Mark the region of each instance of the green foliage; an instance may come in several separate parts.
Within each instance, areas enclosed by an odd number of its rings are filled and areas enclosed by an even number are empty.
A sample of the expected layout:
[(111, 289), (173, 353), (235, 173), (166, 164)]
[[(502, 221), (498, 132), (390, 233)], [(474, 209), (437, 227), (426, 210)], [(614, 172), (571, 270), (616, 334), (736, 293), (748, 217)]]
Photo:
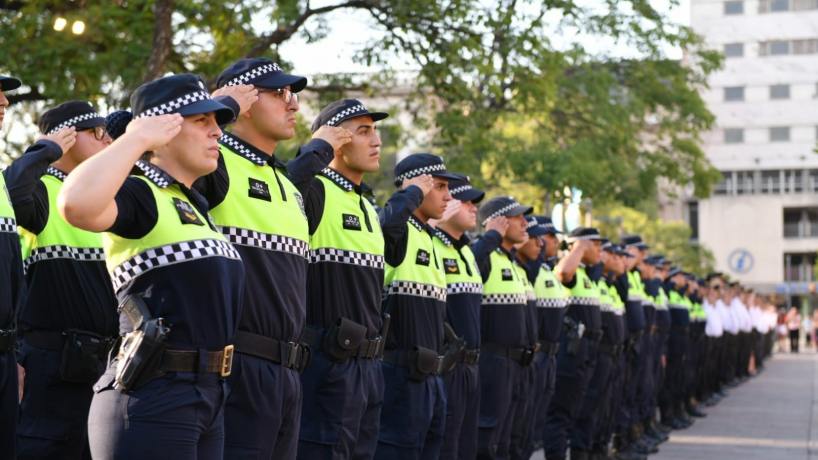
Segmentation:
[(640, 234), (645, 241), (651, 246), (651, 252), (663, 254), (683, 269), (701, 276), (714, 271), (715, 259), (712, 253), (709, 249), (690, 240), (691, 234), (690, 229), (684, 222), (664, 221), (652, 217), (648, 214), (629, 207), (613, 205), (595, 215), (594, 224), (603, 235), (614, 241), (618, 241), (624, 234), (635, 233)]

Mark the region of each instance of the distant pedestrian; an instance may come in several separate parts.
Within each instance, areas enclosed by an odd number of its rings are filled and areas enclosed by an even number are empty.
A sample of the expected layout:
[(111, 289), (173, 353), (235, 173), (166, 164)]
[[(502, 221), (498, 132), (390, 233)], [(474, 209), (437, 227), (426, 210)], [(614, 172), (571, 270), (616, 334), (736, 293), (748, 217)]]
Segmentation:
[(790, 341), (790, 349), (791, 353), (798, 353), (799, 349), (799, 341), (801, 322), (801, 315), (795, 307), (791, 307), (786, 316), (786, 322), (789, 333)]

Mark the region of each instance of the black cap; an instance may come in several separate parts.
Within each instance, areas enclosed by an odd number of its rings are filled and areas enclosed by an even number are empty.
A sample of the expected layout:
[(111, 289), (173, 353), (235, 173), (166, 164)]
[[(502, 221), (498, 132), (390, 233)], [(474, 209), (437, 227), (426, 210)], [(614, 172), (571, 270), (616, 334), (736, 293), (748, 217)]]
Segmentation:
[(649, 246), (642, 240), (641, 236), (637, 235), (627, 235), (622, 238), (620, 244), (626, 247), (630, 246), (634, 246), (641, 250), (649, 249)]
[(615, 246), (614, 244), (616, 254), (627, 258), (633, 258), (634, 256), (627, 251), (624, 246), (617, 244)]
[(207, 91), (204, 81), (199, 77), (193, 74), (185, 73), (160, 78), (144, 84), (138, 87), (131, 96), (131, 106), (135, 118), (176, 113), (186, 116), (214, 112), (219, 125), (223, 125), (233, 120), (234, 114), (230, 108), (212, 99)]
[(105, 118), (100, 115), (89, 102), (76, 100), (63, 103), (45, 112), (42, 116), (38, 125), (42, 133), (48, 135), (52, 134), (64, 128), (73, 127), (79, 130), (105, 125)]
[(127, 126), (132, 119), (132, 114), (126, 110), (119, 110), (106, 115), (105, 122), (106, 130), (110, 137), (115, 140), (121, 136), (125, 131)]
[(661, 268), (664, 258), (660, 255), (652, 255), (645, 258), (644, 261), (646, 264)]
[(20, 87), (23, 83), (18, 79), (13, 77), (0, 75), (0, 91), (8, 91), (16, 89)]
[(286, 74), (277, 63), (265, 58), (248, 58), (238, 60), (222, 72), (217, 79), (217, 87), (241, 85), (247, 84), (268, 89), (277, 89), (289, 86), (293, 92), (298, 92), (304, 89), (307, 84), (307, 78), (300, 76)]
[(374, 121), (379, 121), (387, 118), (390, 114), (383, 112), (370, 112), (358, 99), (343, 99), (332, 102), (322, 109), (311, 125), (312, 132), (317, 131), (322, 125), (336, 126), (347, 120), (364, 116), (369, 116)]
[(545, 216), (535, 216), (539, 224), (543, 226), (546, 230), (546, 234), (551, 234), (553, 235), (559, 234), (563, 233), (559, 231), (553, 223), (552, 218)]
[(457, 200), (464, 202), (471, 202), (476, 204), (483, 200), (485, 196), (485, 192), (473, 187), (470, 183), (470, 177), (460, 174), (452, 173), (458, 178), (449, 180), (449, 190), (452, 197)]
[(429, 174), (435, 177), (445, 178), (449, 180), (458, 179), (459, 176), (447, 171), (443, 159), (439, 156), (428, 153), (416, 153), (408, 156), (396, 164), (394, 171), (396, 185), (400, 185), (405, 180), (410, 179), (425, 174)]
[(527, 225), (527, 232), (530, 237), (535, 237), (542, 236), (547, 234), (545, 227), (539, 223), (535, 216), (531, 216), (526, 217)]
[(666, 278), (669, 279), (679, 274), (684, 274), (684, 272), (679, 267), (673, 266), (670, 269)]
[(534, 211), (532, 206), (525, 206), (516, 201), (512, 196), (500, 196), (489, 200), (481, 206), (478, 213), (480, 222), (484, 225), (489, 220), (493, 218), (502, 216), (507, 217), (514, 217), (522, 215), (527, 215)]
[(570, 243), (581, 240), (586, 240), (605, 241), (606, 239), (602, 237), (597, 229), (592, 227), (578, 227), (573, 230), (567, 235), (567, 241)]

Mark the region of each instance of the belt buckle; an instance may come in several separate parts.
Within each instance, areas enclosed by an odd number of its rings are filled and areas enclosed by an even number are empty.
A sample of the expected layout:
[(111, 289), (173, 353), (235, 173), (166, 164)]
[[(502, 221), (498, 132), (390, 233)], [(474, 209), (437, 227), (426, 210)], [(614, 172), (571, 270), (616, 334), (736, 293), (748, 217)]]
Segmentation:
[(234, 345), (231, 344), (224, 347), (222, 354), (223, 354), (220, 369), (220, 376), (224, 378), (229, 376), (232, 371), (232, 365), (234, 353)]
[(300, 344), (295, 342), (288, 342), (289, 350), (288, 359), (286, 365), (287, 368), (293, 369), (298, 363), (298, 351), (300, 347)]
[(441, 355), (438, 355), (436, 359), (437, 362), (435, 371), (434, 375), (441, 375), (443, 372), (444, 360), (445, 356)]
[(379, 353), (383, 339), (380, 335), (374, 339), (368, 341), (367, 352), (367, 358), (373, 359), (377, 357)]

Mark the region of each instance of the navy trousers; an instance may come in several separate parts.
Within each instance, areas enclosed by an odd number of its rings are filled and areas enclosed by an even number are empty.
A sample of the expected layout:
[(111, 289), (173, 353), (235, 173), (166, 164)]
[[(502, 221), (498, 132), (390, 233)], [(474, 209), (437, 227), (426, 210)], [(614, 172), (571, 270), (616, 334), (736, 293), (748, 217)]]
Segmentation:
[(18, 403), (18, 380), (16, 362), (14, 351), (4, 353), (0, 353), (0, 409), (0, 449), (7, 457), (12, 459), (16, 458), (16, 439), (17, 421), (18, 413), (17, 409)]
[(446, 390), (447, 404), (445, 427), (445, 435), (440, 457), (441, 460), (473, 460), (477, 454), (477, 445), (480, 399), (479, 368), (478, 364), (468, 364), (458, 363), (451, 372), (444, 376), (444, 381)]

